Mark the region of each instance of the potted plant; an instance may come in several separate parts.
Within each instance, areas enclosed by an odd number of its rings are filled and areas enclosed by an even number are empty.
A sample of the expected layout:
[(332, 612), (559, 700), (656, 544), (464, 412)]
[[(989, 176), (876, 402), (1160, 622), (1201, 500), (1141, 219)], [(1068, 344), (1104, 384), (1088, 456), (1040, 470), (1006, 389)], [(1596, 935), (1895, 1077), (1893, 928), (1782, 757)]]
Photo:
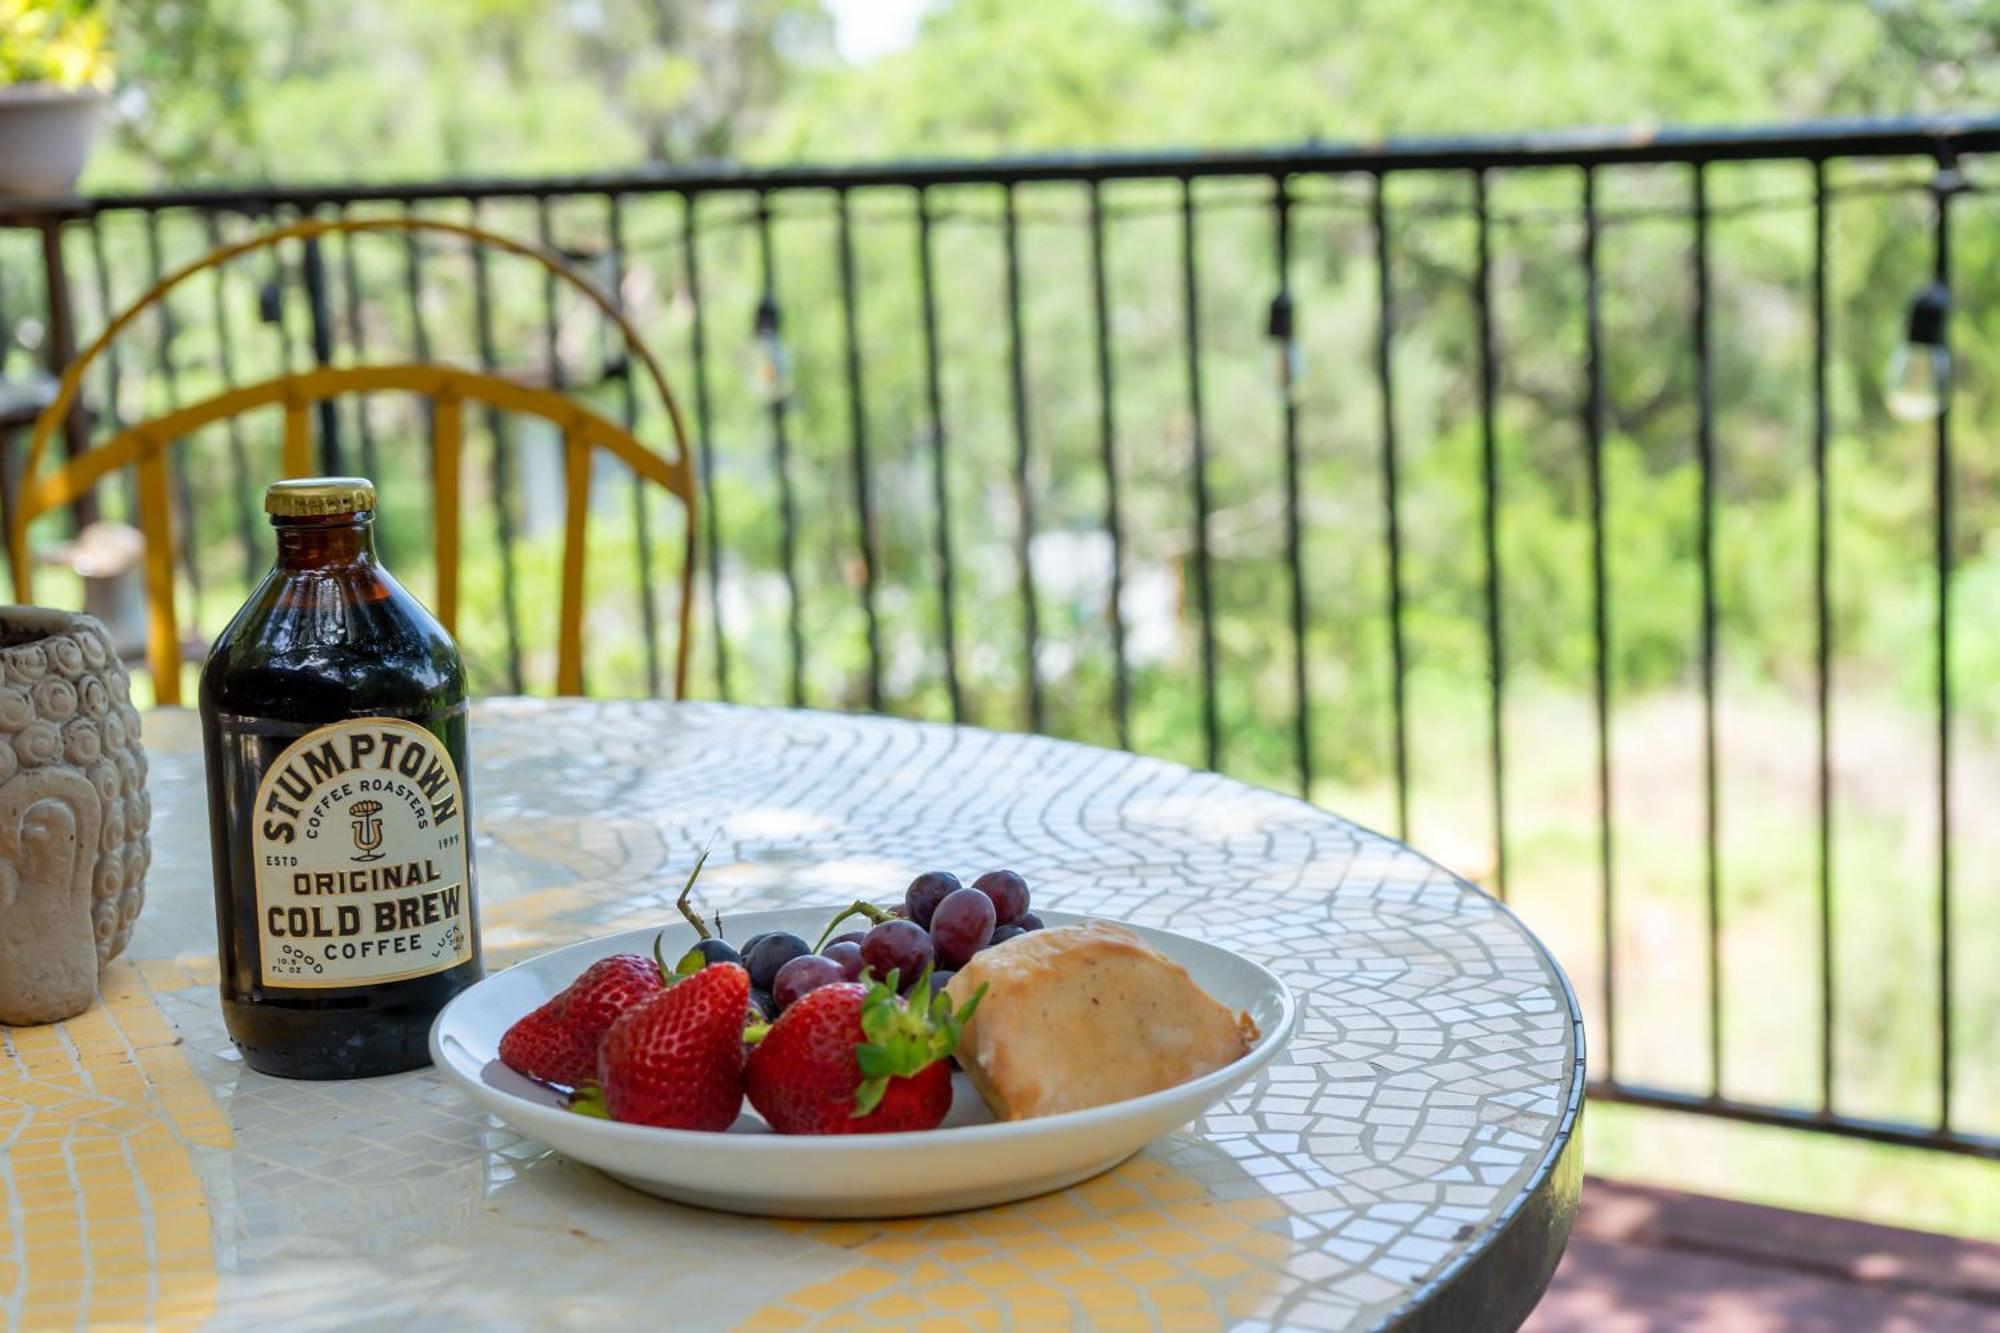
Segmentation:
[(0, 194), (25, 195), (61, 194), (71, 190), (79, 176), (94, 136), (110, 79), (105, 0), (0, 0)]

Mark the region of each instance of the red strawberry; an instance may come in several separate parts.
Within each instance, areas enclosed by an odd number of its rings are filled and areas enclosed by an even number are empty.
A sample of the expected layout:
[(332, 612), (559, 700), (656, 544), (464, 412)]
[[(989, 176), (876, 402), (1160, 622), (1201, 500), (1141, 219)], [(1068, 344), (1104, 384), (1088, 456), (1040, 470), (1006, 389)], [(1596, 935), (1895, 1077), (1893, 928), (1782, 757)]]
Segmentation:
[(952, 1104), (949, 1060), (963, 1024), (978, 1003), (977, 995), (955, 1014), (944, 994), (932, 995), (927, 975), (912, 988), (912, 995), (929, 998), (907, 1003), (890, 984), (835, 983), (815, 989), (786, 1009), (753, 1050), (748, 1061), (748, 1093), (751, 1103), (779, 1133), (845, 1134), (929, 1129), (940, 1123)]
[(659, 994), (664, 985), (661, 968), (655, 961), (636, 954), (618, 954), (594, 962), (574, 983), (507, 1029), (499, 1048), (500, 1061), (524, 1076), (572, 1088), (596, 1078), (599, 1042), (615, 1020), (627, 1011)]
[[(743, 1095), (743, 1037), (749, 999), (749, 974), (738, 964), (721, 961), (675, 982), (662, 994), (618, 1019), (605, 1035), (599, 1055), (602, 1108), (614, 1120), (673, 1128), (724, 1131), (739, 1116)], [(573, 1104), (589, 1113), (594, 1098), (586, 1095)]]

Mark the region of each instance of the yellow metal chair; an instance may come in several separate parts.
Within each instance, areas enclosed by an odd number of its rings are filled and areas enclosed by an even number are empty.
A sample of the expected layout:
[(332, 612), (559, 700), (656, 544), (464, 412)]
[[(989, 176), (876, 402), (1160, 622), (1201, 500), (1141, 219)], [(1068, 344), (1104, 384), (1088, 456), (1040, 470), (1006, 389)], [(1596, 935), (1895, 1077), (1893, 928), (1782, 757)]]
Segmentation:
[[(169, 275), (110, 323), (65, 372), (56, 397), (36, 420), (9, 535), (17, 598), (31, 601), (27, 530), (36, 517), (74, 502), (105, 476), (130, 465), (137, 470), (138, 526), (145, 538), (149, 657), (159, 704), (179, 704), (181, 658), (172, 561), (174, 540), (166, 452), (200, 428), (262, 407), (283, 407), (282, 466), (287, 477), (313, 475), (311, 409), (321, 401), (349, 393), (403, 391), (431, 399), (437, 616), (448, 630), (456, 631), (460, 558), (460, 472), (466, 403), (543, 418), (562, 430), (565, 448), (565, 523), (557, 646), (556, 689), (561, 694), (582, 694), (585, 543), (592, 450), (603, 449), (680, 500), (686, 516), (674, 678), (675, 697), (684, 695), (688, 673), (695, 551), (695, 489), (691, 450), (678, 406), (655, 358), (611, 299), (557, 258), (536, 248), (472, 226), (417, 218), (306, 220), (218, 249)], [(122, 331), (194, 275), (255, 251), (330, 233), (438, 232), (530, 260), (579, 291), (619, 328), (633, 362), (643, 367), (665, 406), (674, 436), (674, 454), (664, 456), (591, 409), (555, 391), (447, 364), (423, 363), (315, 368), (233, 388), (155, 419), (130, 425), (45, 474), (40, 469), (51, 439), (72, 410), (86, 371)]]

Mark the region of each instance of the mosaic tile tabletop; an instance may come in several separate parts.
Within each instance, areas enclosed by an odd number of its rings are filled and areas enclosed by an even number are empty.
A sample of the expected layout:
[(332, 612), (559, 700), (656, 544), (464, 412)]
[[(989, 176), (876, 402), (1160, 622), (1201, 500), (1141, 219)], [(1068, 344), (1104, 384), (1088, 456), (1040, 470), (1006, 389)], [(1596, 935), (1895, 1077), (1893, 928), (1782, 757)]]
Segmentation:
[(493, 968), (581, 938), (671, 919), (679, 879), (713, 836), (705, 891), (723, 909), (892, 898), (918, 869), (1011, 866), (1027, 875), (1039, 902), (1193, 933), (1269, 964), (1300, 996), (1305, 1017), (1288, 1054), (1228, 1103), (1097, 1180), (1034, 1201), (972, 1213), (888, 1222), (788, 1222), (712, 1214), (636, 1194), (490, 1121), (428, 1070), (347, 1084), (274, 1081), (240, 1065), (220, 1021), (198, 729), (190, 713), (150, 714), (155, 856), (146, 909), (96, 1008), (65, 1025), (0, 1032), (0, 1313), (9, 1329), (132, 1325), (237, 1329), (590, 1326), (1381, 1327), (1480, 1296), (1471, 1284), (1522, 1282), (1507, 1266), (1554, 1264), (1575, 1198), (1581, 1026), (1562, 974), (1526, 929), (1489, 898), (1402, 846), (1296, 801), (1172, 764), (1038, 738), (873, 718), (718, 706), (493, 700), (475, 707), (472, 739), (478, 875), (487, 959)]

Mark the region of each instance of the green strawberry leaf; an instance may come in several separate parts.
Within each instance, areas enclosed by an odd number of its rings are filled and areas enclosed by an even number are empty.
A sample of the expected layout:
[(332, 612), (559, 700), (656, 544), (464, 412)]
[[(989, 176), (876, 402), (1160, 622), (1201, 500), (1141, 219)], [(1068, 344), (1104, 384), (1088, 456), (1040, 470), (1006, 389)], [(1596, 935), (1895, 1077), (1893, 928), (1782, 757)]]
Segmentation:
[(567, 1110), (577, 1114), (607, 1120), (611, 1119), (601, 1087), (594, 1083), (587, 1083), (576, 1089), (566, 1103)]
[(887, 1090), (889, 1079), (885, 1077), (868, 1078), (857, 1088), (855, 1109), (852, 1114), (853, 1118), (861, 1118), (873, 1112), (880, 1104)]
[(931, 968), (926, 968), (912, 989), (914, 1002), (897, 994), (895, 976), (871, 984), (863, 1000), (860, 1018), (865, 1040), (856, 1045), (856, 1061), (862, 1080), (856, 1091), (854, 1117), (866, 1116), (879, 1105), (892, 1078), (913, 1076), (953, 1054), (965, 1019), (969, 1018), (985, 993), (985, 985), (956, 1012), (945, 993), (929, 994)]

